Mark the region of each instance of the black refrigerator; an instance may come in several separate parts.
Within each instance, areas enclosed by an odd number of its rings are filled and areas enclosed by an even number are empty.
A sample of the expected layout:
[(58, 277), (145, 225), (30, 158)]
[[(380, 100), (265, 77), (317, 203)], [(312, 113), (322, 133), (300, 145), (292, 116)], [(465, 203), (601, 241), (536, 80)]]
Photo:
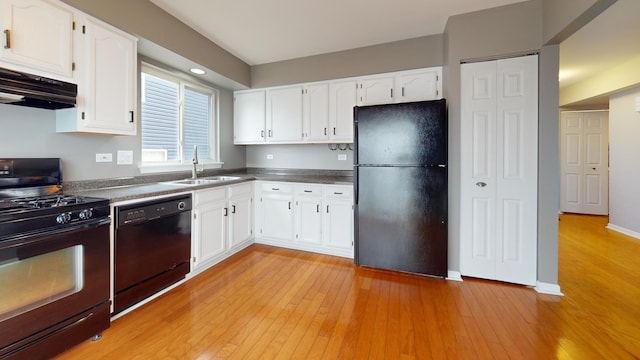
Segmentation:
[(439, 100), (383, 105), (354, 107), (354, 138), (355, 262), (359, 265), (443, 277), (447, 276), (447, 126), (446, 101)]

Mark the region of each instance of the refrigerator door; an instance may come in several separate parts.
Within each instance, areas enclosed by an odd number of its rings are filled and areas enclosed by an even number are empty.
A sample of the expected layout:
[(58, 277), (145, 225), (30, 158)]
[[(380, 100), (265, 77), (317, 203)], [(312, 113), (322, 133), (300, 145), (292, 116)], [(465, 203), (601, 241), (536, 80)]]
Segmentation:
[(440, 100), (372, 106), (356, 107), (354, 111), (354, 133), (356, 146), (354, 156), (355, 165), (442, 165), (447, 164), (447, 131), (446, 104), (445, 99)]
[(442, 167), (370, 167), (362, 166), (357, 168), (357, 182), (355, 214), (355, 256), (357, 264), (372, 267), (445, 277), (447, 273), (447, 250), (448, 246), (446, 217), (447, 213), (447, 169)]

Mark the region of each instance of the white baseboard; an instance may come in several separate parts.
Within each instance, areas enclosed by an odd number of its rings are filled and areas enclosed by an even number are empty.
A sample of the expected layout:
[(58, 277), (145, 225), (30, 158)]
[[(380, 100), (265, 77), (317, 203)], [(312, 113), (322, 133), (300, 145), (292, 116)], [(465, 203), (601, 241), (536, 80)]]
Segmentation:
[(635, 238), (640, 240), (640, 233), (621, 227), (610, 223), (608, 223), (606, 227), (607, 228), (621, 233)]
[(454, 281), (458, 281), (462, 282), (463, 280), (460, 272), (451, 270), (448, 270), (448, 274), (446, 278), (446, 280)]
[(561, 291), (560, 286), (557, 284), (544, 283), (539, 281), (537, 281), (534, 290), (539, 293), (560, 296), (564, 296), (564, 295)]

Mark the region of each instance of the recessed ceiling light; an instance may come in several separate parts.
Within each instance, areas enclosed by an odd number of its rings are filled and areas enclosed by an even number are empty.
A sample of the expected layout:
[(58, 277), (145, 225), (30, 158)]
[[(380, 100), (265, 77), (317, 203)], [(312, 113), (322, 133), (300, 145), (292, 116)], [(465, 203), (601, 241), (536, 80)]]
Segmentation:
[(204, 70), (197, 68), (192, 68), (188, 70), (191, 71), (189, 72), (200, 75), (204, 75), (206, 72)]

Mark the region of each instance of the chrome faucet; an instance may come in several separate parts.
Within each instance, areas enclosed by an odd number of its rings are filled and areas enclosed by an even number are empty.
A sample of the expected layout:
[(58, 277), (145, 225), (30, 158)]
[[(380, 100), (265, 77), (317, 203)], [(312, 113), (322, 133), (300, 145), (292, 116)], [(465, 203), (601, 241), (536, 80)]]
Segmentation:
[(197, 174), (198, 170), (197, 167), (199, 163), (198, 159), (197, 150), (197, 145), (194, 145), (193, 158), (192, 162), (193, 166), (192, 171), (192, 179), (197, 179)]

